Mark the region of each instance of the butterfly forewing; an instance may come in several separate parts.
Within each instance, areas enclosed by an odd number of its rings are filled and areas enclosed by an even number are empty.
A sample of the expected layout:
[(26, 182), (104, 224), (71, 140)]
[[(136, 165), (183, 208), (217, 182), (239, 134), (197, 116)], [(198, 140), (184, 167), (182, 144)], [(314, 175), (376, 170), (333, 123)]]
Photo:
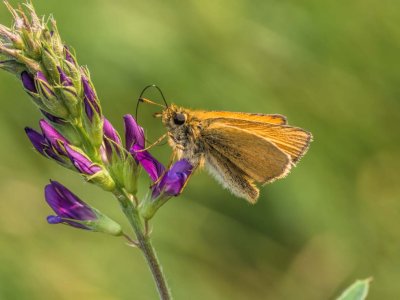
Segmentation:
[(262, 137), (271, 142), (281, 150), (290, 156), (293, 163), (296, 163), (306, 152), (312, 137), (310, 133), (300, 128), (287, 125), (281, 125), (266, 123), (255, 122), (244, 120), (235, 120), (228, 118), (219, 118), (208, 121), (210, 125), (214, 123), (223, 124), (251, 132), (253, 135)]
[(278, 114), (271, 114), (249, 113), (238, 112), (216, 111), (194, 111), (193, 114), (195, 117), (201, 120), (214, 119), (222, 118), (226, 118), (234, 120), (243, 120), (251, 122), (257, 122), (275, 124), (283, 125), (287, 123), (287, 120), (285, 116)]

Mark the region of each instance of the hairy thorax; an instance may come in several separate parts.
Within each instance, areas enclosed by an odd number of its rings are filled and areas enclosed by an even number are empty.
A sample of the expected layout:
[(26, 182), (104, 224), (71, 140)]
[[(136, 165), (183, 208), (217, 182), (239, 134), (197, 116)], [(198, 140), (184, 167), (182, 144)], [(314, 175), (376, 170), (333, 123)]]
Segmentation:
[[(203, 156), (204, 150), (204, 145), (201, 138), (201, 134), (202, 126), (201, 121), (195, 118), (183, 109), (172, 105), (162, 113), (162, 120), (168, 132), (168, 141), (175, 153), (178, 159), (185, 158), (195, 167), (202, 165), (204, 160)], [(174, 116), (178, 113), (184, 115), (186, 119), (184, 124), (180, 125), (176, 125), (174, 122)]]

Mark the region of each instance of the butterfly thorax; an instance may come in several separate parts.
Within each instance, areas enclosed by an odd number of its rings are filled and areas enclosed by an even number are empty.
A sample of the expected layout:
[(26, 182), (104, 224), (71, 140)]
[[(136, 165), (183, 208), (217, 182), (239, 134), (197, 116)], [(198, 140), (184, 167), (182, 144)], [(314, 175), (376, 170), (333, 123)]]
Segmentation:
[(175, 152), (178, 159), (185, 158), (195, 167), (202, 164), (203, 160), (204, 146), (200, 137), (201, 135), (202, 125), (200, 120), (194, 117), (190, 110), (175, 106), (176, 105), (171, 105), (162, 112), (162, 121), (168, 132), (168, 142)]

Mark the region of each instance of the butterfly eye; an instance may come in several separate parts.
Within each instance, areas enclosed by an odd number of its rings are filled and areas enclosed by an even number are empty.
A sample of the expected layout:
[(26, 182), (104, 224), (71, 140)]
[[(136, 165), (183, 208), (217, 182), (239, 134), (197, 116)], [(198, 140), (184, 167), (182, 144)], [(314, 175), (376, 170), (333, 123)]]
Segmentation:
[(174, 124), (179, 125), (180, 125), (184, 124), (186, 120), (186, 116), (184, 114), (180, 113), (176, 113), (173, 118)]

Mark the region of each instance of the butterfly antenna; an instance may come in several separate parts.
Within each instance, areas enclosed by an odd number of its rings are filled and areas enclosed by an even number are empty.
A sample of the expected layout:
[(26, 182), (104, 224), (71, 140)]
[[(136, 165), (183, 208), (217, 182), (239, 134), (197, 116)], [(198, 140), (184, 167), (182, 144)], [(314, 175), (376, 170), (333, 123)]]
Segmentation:
[[(142, 102), (151, 103), (149, 104), (157, 105), (161, 106), (165, 108), (168, 108), (168, 104), (162, 91), (157, 85), (153, 84), (145, 87), (142, 91), (137, 101), (135, 115), (136, 122), (138, 119), (138, 113), (139, 103)], [(148, 99), (144, 98), (143, 97), (144, 93), (150, 88), (156, 88), (159, 92), (162, 97), (163, 101), (164, 101), (165, 107)]]

